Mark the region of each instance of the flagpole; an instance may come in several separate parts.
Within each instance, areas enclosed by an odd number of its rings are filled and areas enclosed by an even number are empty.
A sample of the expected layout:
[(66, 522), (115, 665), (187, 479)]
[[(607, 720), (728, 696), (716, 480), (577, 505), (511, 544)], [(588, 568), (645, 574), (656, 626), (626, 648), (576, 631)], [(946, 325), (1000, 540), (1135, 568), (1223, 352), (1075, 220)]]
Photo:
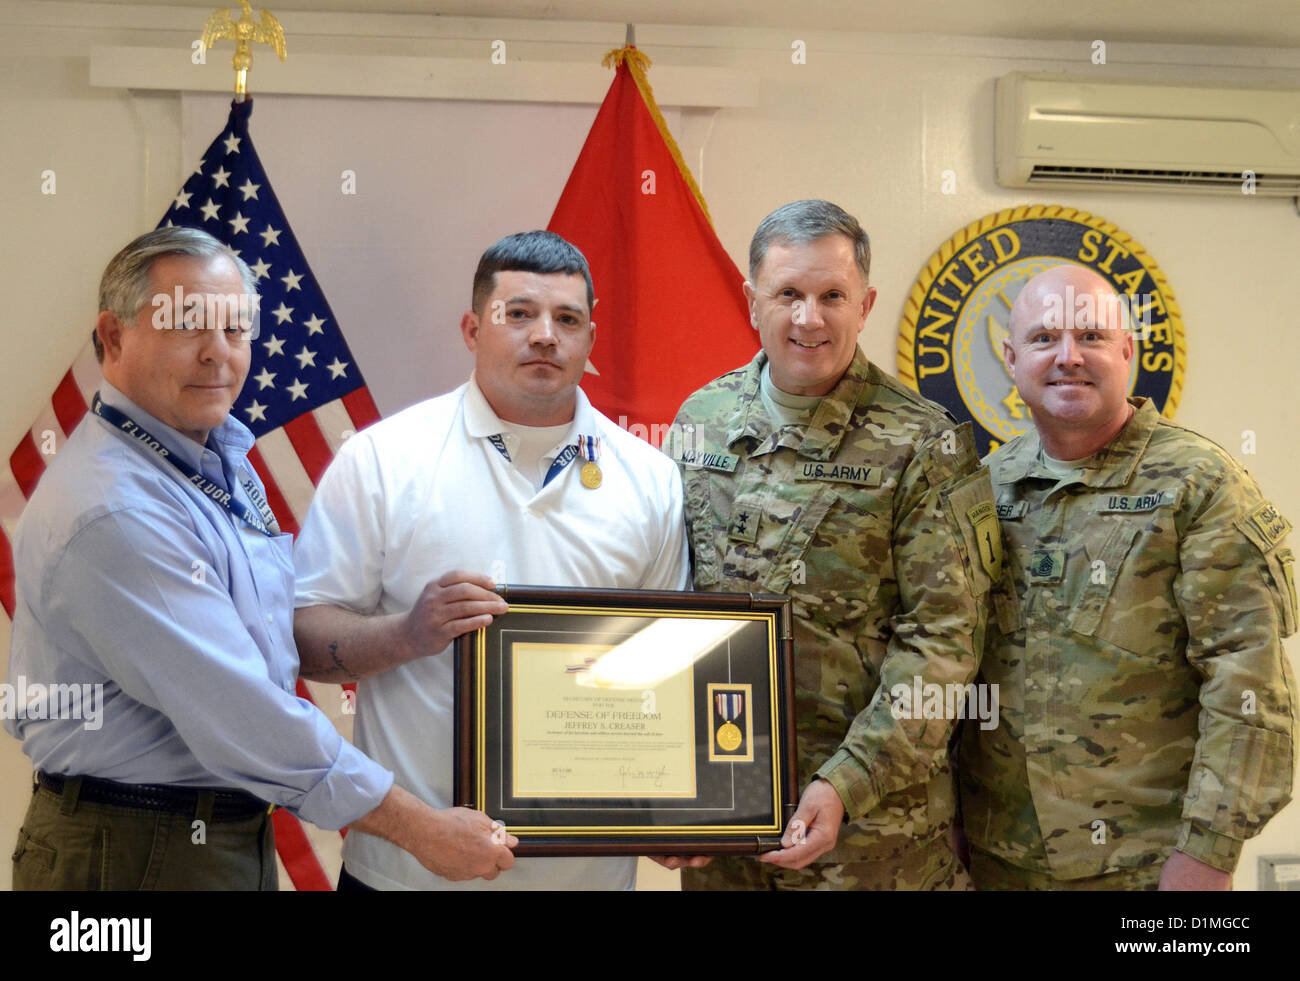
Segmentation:
[(258, 20), (254, 20), (251, 4), (247, 0), (239, 0), (242, 11), (238, 21), (231, 21), (229, 8), (222, 8), (210, 15), (205, 24), (201, 42), (205, 51), (218, 40), (231, 39), (236, 41), (236, 48), (232, 60), (232, 66), (236, 73), (235, 86), (235, 103), (242, 103), (247, 100), (247, 74), (252, 66), (252, 43), (264, 43), (271, 47), (282, 62), (286, 61), (287, 53), (284, 32), (277, 18), (270, 11), (263, 10)]
[(625, 39), (625, 47), (635, 47), (636, 43), (635, 36), (635, 26), (631, 23), (626, 24)]

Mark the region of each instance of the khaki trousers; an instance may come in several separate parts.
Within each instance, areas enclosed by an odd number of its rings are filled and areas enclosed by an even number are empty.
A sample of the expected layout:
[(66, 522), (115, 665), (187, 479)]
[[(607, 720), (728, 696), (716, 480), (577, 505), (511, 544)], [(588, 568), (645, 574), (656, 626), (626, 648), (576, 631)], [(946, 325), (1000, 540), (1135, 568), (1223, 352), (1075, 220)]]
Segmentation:
[(267, 813), (236, 821), (211, 820), (209, 803), (208, 819), (196, 828), (203, 815), (168, 813), (78, 800), (78, 785), (70, 780), (61, 795), (41, 786), (35, 789), (13, 855), (13, 890), (277, 890), (278, 882), (272, 821)]

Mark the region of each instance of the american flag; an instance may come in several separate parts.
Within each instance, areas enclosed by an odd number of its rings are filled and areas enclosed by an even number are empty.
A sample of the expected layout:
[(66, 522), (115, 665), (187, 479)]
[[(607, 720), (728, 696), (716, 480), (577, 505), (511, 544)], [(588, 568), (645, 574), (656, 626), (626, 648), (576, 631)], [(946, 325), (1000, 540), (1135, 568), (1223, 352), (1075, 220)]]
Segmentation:
[[(266, 486), (268, 499), (283, 530), (297, 535), (317, 484), (342, 442), (380, 416), (331, 310), (285, 218), (248, 134), (252, 102), (233, 103), (225, 129), (208, 149), (159, 224), (199, 227), (231, 246), (252, 269), (258, 280), (261, 316), (249, 377), (232, 411), (258, 438), (249, 460)], [(84, 415), (102, 376), (88, 342), (9, 459), (9, 474), (0, 473), (0, 606), (12, 620), (15, 598), (11, 540), (18, 517), (44, 471), (46, 458), (56, 452)], [(340, 835), (303, 824), (284, 810), (276, 810), (274, 818), (278, 853), (289, 881), (299, 890), (328, 890), (340, 864)], [(298, 681), (298, 695), (318, 703), (349, 737), (352, 691)]]

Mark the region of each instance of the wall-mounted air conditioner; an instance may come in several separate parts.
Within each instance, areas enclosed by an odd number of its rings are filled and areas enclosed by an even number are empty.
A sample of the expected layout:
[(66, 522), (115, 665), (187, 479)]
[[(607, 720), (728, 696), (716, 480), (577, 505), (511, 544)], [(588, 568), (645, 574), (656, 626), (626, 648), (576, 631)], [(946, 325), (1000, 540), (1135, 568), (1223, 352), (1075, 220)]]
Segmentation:
[(996, 146), (998, 183), (1006, 187), (1095, 188), (1242, 194), (1245, 187), (1262, 196), (1300, 196), (1300, 90), (1171, 84), (1166, 82), (1093, 80), (1074, 77), (1013, 72), (999, 79), (996, 86)]

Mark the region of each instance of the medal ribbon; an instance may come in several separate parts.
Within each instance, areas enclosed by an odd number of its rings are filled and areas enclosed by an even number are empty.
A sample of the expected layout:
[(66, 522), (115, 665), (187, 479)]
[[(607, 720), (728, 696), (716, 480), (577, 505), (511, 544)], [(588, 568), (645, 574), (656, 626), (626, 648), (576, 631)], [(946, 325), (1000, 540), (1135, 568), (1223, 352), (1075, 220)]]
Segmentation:
[(715, 699), (718, 715), (728, 722), (734, 721), (743, 711), (744, 695), (740, 692), (735, 693), (715, 693)]
[(598, 463), (600, 452), (600, 438), (592, 436), (580, 436), (578, 446), (579, 452), (583, 459), (593, 463)]
[(178, 471), (206, 497), (252, 528), (270, 537), (279, 534), (279, 527), (267, 502), (252, 480), (240, 477), (241, 485), (261, 514), (254, 512), (215, 482), (204, 476), (176, 457), (154, 436), (124, 413), (104, 403), (97, 392), (92, 399), (92, 412), (142, 445), (153, 451)]
[[(598, 455), (599, 451), (599, 438), (579, 436), (579, 444), (569, 444), (563, 447), (548, 469), (543, 482), (544, 487), (580, 454), (582, 445), (588, 441), (594, 441), (595, 447), (593, 451)], [(492, 434), (487, 437), (489, 441), (508, 462), (513, 462), (503, 438), (501, 434)], [(585, 459), (595, 459), (588, 457), (584, 455)]]

